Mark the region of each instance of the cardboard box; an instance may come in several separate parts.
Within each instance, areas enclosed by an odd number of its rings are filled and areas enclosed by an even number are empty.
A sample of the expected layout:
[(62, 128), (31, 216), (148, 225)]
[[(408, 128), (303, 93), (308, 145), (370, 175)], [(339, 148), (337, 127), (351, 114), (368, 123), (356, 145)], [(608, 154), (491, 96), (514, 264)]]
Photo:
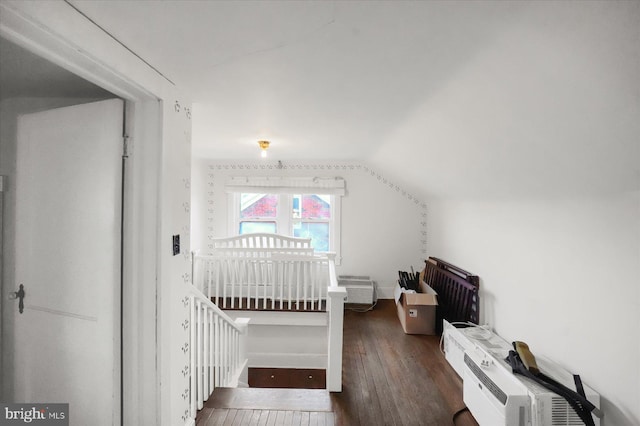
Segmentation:
[(398, 316), (404, 331), (407, 334), (413, 334), (436, 335), (436, 319), (437, 293), (425, 283), (421, 281), (420, 285), (421, 293), (403, 293), (399, 285), (395, 288), (395, 298)]

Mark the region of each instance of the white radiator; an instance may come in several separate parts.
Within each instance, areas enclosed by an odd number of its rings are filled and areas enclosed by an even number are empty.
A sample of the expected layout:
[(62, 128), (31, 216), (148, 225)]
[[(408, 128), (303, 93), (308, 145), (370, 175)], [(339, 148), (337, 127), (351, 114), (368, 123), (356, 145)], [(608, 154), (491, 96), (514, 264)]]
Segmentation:
[(347, 296), (346, 303), (359, 304), (373, 304), (374, 300), (374, 283), (369, 276), (360, 276), (342, 275), (338, 277), (338, 285), (345, 288), (347, 291)]

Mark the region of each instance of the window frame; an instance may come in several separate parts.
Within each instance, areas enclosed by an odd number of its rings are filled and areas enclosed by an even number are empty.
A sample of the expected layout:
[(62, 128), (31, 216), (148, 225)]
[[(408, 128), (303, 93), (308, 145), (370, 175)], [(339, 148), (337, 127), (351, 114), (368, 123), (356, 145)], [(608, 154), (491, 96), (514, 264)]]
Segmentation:
[[(253, 222), (276, 222), (276, 233), (282, 235), (293, 236), (294, 231), (293, 226), (294, 222), (306, 223), (329, 223), (329, 252), (336, 253), (336, 264), (341, 264), (341, 255), (340, 251), (341, 243), (341, 195), (331, 194), (326, 194), (319, 190), (315, 193), (319, 195), (325, 195), (330, 197), (330, 219), (316, 219), (294, 218), (292, 213), (293, 197), (297, 195), (312, 195), (307, 191), (303, 192), (273, 192), (264, 187), (265, 191), (260, 194), (272, 194), (278, 196), (277, 211), (276, 217), (252, 219)], [(244, 191), (242, 192), (228, 192), (229, 217), (228, 224), (228, 235), (233, 236), (240, 235), (240, 215), (241, 193), (258, 193), (253, 191)]]

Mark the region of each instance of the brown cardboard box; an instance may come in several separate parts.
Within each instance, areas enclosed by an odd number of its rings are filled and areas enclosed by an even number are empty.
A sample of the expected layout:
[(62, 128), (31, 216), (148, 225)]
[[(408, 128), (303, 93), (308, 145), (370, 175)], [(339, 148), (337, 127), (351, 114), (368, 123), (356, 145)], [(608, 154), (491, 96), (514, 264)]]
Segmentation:
[(398, 315), (405, 334), (415, 334), (436, 335), (436, 316), (437, 296), (436, 292), (423, 281), (420, 285), (421, 293), (402, 293), (398, 285), (395, 292), (395, 297)]

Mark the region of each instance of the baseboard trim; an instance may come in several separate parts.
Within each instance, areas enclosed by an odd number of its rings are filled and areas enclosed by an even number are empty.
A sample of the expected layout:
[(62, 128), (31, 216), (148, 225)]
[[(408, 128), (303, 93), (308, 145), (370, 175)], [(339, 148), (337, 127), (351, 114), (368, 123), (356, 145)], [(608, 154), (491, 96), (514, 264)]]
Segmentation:
[(378, 287), (376, 290), (377, 294), (376, 294), (378, 299), (394, 299), (394, 288), (392, 287)]

